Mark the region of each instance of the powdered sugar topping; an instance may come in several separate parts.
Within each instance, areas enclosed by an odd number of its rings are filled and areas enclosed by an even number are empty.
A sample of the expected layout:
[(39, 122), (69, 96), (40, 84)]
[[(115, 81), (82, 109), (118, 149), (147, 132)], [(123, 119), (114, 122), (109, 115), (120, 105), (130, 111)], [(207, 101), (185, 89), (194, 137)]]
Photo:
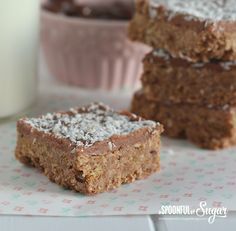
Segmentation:
[[(231, 21), (236, 20), (236, 15), (235, 0), (150, 0), (150, 17), (155, 17), (155, 15), (152, 9), (159, 6), (164, 6), (173, 13), (182, 13), (188, 15), (186, 16), (191, 16), (199, 18), (205, 20), (212, 20), (214, 21), (227, 20)], [(187, 17), (191, 20), (192, 18)]]
[(23, 119), (26, 123), (31, 125), (34, 128), (40, 131), (47, 133), (52, 134), (59, 138), (64, 138), (68, 139), (72, 142), (78, 146), (83, 146), (87, 147), (91, 146), (98, 141), (102, 141), (111, 137), (114, 135), (126, 135), (132, 132), (141, 128), (146, 127), (154, 128), (158, 124), (152, 121), (146, 120), (134, 120), (125, 115), (121, 115), (102, 104), (92, 104), (87, 107), (82, 108), (80, 112), (76, 109), (71, 109), (70, 114), (57, 113), (53, 114), (49, 113), (39, 118)]

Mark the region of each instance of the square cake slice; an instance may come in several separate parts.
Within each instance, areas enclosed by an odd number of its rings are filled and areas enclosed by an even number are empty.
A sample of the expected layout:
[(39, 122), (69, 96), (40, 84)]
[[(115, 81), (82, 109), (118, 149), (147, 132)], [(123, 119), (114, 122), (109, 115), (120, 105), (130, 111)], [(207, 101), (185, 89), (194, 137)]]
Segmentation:
[(52, 181), (67, 188), (89, 195), (102, 192), (119, 187), (122, 183), (130, 183), (137, 179), (142, 179), (159, 170), (160, 166), (160, 159), (159, 155), (160, 143), (160, 135), (163, 130), (162, 125), (153, 121), (145, 120), (133, 114), (124, 112), (120, 113), (114, 111), (107, 106), (99, 103), (94, 103), (84, 107), (64, 112), (49, 114), (36, 118), (24, 118), (19, 120), (17, 124), (18, 138), (15, 154), (17, 159), (26, 165), (30, 165), (38, 168)]
[(144, 72), (142, 76), (142, 82), (144, 91), (147, 99), (163, 103), (185, 103), (194, 104), (202, 106), (220, 106), (223, 108), (229, 106), (236, 106), (236, 61), (221, 61), (217, 60), (206, 63), (201, 62), (193, 63), (180, 58), (174, 58), (167, 52), (161, 49), (157, 49), (146, 55), (144, 62)]
[(173, 138), (186, 138), (200, 147), (208, 149), (220, 149), (236, 145), (236, 107), (228, 107), (223, 109), (220, 107), (213, 107), (209, 108), (204, 106), (185, 104), (165, 104), (158, 102), (148, 100), (142, 90), (137, 92), (134, 96), (132, 104), (132, 112), (137, 114), (147, 119), (158, 120), (164, 125), (166, 135)]
[(169, 51), (175, 57), (183, 57), (192, 61), (207, 61), (213, 59), (232, 60), (236, 60), (236, 17), (235, 0), (136, 0), (136, 13), (130, 25), (129, 32), (129, 36), (132, 40), (143, 42), (155, 48), (163, 48)]

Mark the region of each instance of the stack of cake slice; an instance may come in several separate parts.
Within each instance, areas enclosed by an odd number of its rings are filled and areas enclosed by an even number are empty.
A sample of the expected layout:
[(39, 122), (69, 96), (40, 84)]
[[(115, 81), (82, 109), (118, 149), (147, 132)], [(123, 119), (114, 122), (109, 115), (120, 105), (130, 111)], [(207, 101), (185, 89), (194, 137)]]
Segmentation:
[(172, 137), (186, 137), (201, 147), (212, 149), (223, 148), (236, 144), (236, 45), (236, 11), (234, 7), (234, 0), (136, 0), (136, 14), (130, 25), (129, 36), (133, 41), (140, 41), (153, 47), (153, 51), (144, 58), (144, 72), (142, 76), (142, 82), (143, 88), (134, 95), (132, 106), (132, 111), (144, 117), (160, 121), (165, 127), (166, 134)]

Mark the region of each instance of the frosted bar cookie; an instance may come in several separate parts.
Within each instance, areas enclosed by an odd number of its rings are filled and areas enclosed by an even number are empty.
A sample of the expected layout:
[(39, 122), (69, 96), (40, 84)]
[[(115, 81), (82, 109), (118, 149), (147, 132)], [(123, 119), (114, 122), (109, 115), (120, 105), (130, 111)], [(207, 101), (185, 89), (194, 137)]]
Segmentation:
[(94, 103), (78, 109), (72, 109), (67, 112), (49, 114), (36, 118), (24, 118), (19, 120), (17, 124), (18, 138), (15, 154), (17, 159), (25, 164), (39, 168), (50, 180), (64, 187), (86, 194), (95, 194), (119, 187), (122, 183), (129, 183), (138, 179), (142, 179), (159, 170), (160, 166), (159, 152), (160, 146), (160, 135), (163, 130), (162, 125), (152, 121), (144, 120), (137, 116), (130, 113), (119, 113), (114, 111), (104, 104)]
[(170, 52), (173, 56), (185, 58), (191, 61), (207, 61), (213, 59), (234, 60), (236, 59), (236, 17), (235, 0), (136, 0), (136, 13), (130, 25), (129, 32), (129, 37), (133, 40), (140, 41), (152, 46), (154, 48), (163, 48)]
[(132, 112), (133, 112), (147, 119), (158, 120), (164, 125), (166, 135), (173, 138), (186, 138), (188, 139), (200, 147), (208, 149), (219, 149), (228, 147), (236, 144), (236, 111), (235, 107), (221, 108), (216, 107), (210, 108), (202, 106), (185, 104), (165, 104), (147, 100), (143, 91), (138, 91), (134, 96), (132, 104)]
[(167, 52), (161, 49), (156, 49), (144, 57), (144, 72), (142, 76), (142, 82), (144, 91), (147, 99), (158, 102), (185, 103), (194, 104), (202, 106), (204, 105), (209, 107), (220, 106), (223, 108), (236, 105), (236, 61), (217, 61), (217, 60), (206, 63), (200, 62), (196, 63), (192, 63), (186, 60), (179, 58), (174, 58)]

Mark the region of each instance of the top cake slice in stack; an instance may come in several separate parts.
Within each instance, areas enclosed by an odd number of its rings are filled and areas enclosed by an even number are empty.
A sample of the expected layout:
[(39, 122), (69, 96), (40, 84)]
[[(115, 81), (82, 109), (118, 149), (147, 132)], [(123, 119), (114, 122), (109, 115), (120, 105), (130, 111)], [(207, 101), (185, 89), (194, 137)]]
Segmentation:
[(136, 0), (136, 14), (130, 25), (130, 32), (129, 34), (131, 39), (143, 42), (155, 48), (163, 48), (169, 51), (173, 56), (185, 58), (194, 61), (208, 61), (212, 59), (231, 60), (236, 60), (236, 15), (235, 0)]
[[(236, 144), (235, 123), (236, 94), (236, 11), (233, 6), (234, 0), (136, 0), (136, 14), (130, 24), (129, 35), (132, 40), (139, 41), (152, 46), (154, 50), (144, 58), (144, 72), (142, 76), (143, 89), (133, 97), (132, 111), (150, 119), (158, 119), (165, 127), (166, 134), (175, 137), (186, 137), (202, 147), (212, 149), (224, 148)], [(220, 117), (224, 122), (220, 121)]]

